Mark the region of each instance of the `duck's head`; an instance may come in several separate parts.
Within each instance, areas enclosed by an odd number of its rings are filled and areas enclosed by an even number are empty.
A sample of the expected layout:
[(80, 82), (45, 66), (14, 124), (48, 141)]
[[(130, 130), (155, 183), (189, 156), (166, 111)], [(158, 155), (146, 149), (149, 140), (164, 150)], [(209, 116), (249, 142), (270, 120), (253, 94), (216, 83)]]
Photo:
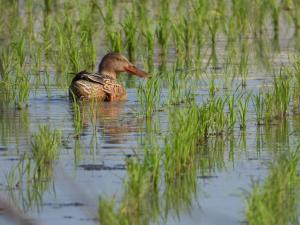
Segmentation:
[(141, 70), (136, 67), (125, 58), (122, 54), (118, 53), (107, 53), (102, 59), (100, 63), (98, 68), (98, 72), (103, 74), (108, 75), (116, 79), (117, 75), (122, 72), (126, 72), (140, 77), (149, 77), (149, 74)]

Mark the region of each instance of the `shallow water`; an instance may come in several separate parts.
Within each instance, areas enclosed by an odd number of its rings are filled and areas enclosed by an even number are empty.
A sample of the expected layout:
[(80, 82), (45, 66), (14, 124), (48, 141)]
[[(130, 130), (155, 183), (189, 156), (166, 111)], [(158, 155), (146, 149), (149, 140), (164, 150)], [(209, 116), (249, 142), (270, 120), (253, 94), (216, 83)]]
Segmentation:
[[(0, 191), (3, 196), (28, 217), (36, 219), (41, 224), (82, 225), (97, 224), (99, 198), (114, 197), (119, 204), (124, 193), (124, 181), (127, 177), (126, 166), (127, 159), (136, 155), (143, 156), (144, 139), (153, 134), (162, 147), (164, 143), (164, 135), (168, 135), (170, 112), (186, 107), (185, 104), (167, 107), (168, 88), (163, 86), (160, 110), (156, 111), (150, 121), (141, 116), (136, 85), (127, 85), (128, 101), (123, 102), (95, 104), (85, 102), (80, 105), (83, 122), (83, 128), (79, 136), (75, 134), (73, 104), (69, 101), (67, 88), (61, 88), (64, 84), (55, 81), (57, 75), (53, 70), (51, 74), (53, 79), (48, 94), (43, 85), (31, 92), (28, 107), (20, 110), (4, 106), (0, 108)], [(262, 179), (267, 175), (268, 165), (279, 151), (287, 151), (298, 145), (300, 122), (300, 115), (289, 115), (286, 120), (274, 121), (270, 126), (257, 126), (253, 105), (250, 100), (248, 112), (247, 129), (242, 131), (237, 123), (233, 134), (220, 137), (211, 136), (205, 145), (199, 147), (201, 153), (197, 154), (195, 166), (177, 183), (172, 185), (161, 182), (160, 191), (152, 200), (157, 197), (159, 204), (144, 213), (149, 215), (151, 224), (179, 224), (232, 225), (245, 224), (245, 195), (251, 188), (252, 180)], [(272, 81), (274, 73), (278, 73), (282, 66), (291, 64), (295, 51), (295, 40), (290, 29), (283, 26), (279, 36), (280, 53), (273, 50), (271, 35), (265, 37), (264, 44), (259, 45), (259, 40), (249, 39), (252, 44), (249, 48), (251, 57), (248, 63), (249, 70), (246, 89), (240, 88), (241, 78), (236, 76), (231, 82), (232, 71), (225, 72), (227, 50), (226, 52), (227, 41), (221, 34), (218, 39), (216, 49), (218, 64), (214, 68), (209, 66), (206, 72), (193, 65), (187, 69), (181, 69), (194, 73), (199, 79), (186, 82), (197, 82), (196, 95), (196, 102), (200, 104), (208, 97), (210, 79), (214, 78), (218, 92), (215, 94), (223, 96), (236, 91), (257, 93), (260, 88), (267, 89)], [(53, 128), (61, 130), (63, 139), (59, 159), (53, 168), (45, 168), (51, 179), (40, 183), (36, 188), (30, 180), (26, 180), (26, 174), (23, 170), (20, 177), (12, 177), (18, 164), (25, 161), (23, 155), (31, 152), (32, 135), (37, 132), (41, 124), (46, 124)], [(170, 46), (167, 64), (171, 67), (176, 60), (174, 45)], [(204, 47), (203, 65), (207, 62), (210, 55), (209, 39)], [(159, 48), (155, 48), (154, 64), (156, 69), (160, 66)], [(0, 209), (0, 224), (12, 224), (5, 218)], [(264, 60), (270, 60), (271, 66), (269, 70), (264, 67)], [(98, 59), (105, 53), (101, 46), (97, 51)], [(231, 62), (230, 66), (238, 67), (240, 62)], [(142, 67), (143, 63), (141, 59), (136, 65)], [(21, 186), (19, 180), (23, 181)]]
[[(125, 159), (134, 154), (139, 154), (141, 139), (146, 133), (146, 121), (136, 113), (139, 108), (137, 98), (136, 89), (128, 89), (128, 101), (120, 103), (104, 103), (97, 108), (96, 121), (92, 123), (92, 116), (88, 113), (84, 114), (84, 128), (79, 138), (74, 137), (73, 116), (72, 104), (68, 99), (66, 92), (53, 88), (49, 99), (43, 89), (38, 89), (36, 93), (31, 96), (28, 108), (24, 110), (15, 110), (3, 109), (0, 118), (1, 143), (0, 148), (1, 174), (0, 179), (1, 189), (8, 199), (14, 195), (18, 206), (30, 216), (35, 218), (43, 224), (96, 224), (98, 196), (116, 196), (120, 198), (122, 194), (123, 180), (126, 176)], [(295, 132), (299, 127), (300, 117), (294, 116), (269, 127), (256, 127), (254, 110), (249, 108), (248, 129), (244, 133), (237, 128), (231, 137), (217, 138), (212, 137), (207, 145), (207, 154), (200, 155), (195, 160), (204, 161), (196, 171), (197, 177), (194, 184), (195, 189), (188, 190), (189, 194), (184, 198), (179, 192), (184, 191), (190, 183), (183, 183), (177, 187), (178, 191), (178, 198), (183, 197), (178, 206), (161, 209), (161, 213), (166, 210), (170, 210), (167, 214), (165, 221), (159, 223), (174, 224), (242, 224), (244, 220), (244, 199), (245, 191), (250, 189), (251, 179), (263, 178), (266, 174), (267, 168), (266, 162), (271, 160), (276, 151), (296, 145), (296, 141), (299, 136)], [(63, 145), (59, 160), (56, 164), (53, 173), (53, 179), (41, 193), (41, 201), (29, 200), (25, 189), (20, 192), (16, 190), (10, 191), (7, 185), (6, 175), (17, 163), (23, 152), (30, 151), (31, 135), (38, 130), (39, 124), (48, 124), (53, 128), (59, 128), (63, 134)], [(159, 130), (156, 135), (158, 139), (168, 131), (168, 109), (154, 114), (155, 121), (159, 121)], [(253, 90), (263, 81), (260, 79), (249, 79), (248, 88)], [(199, 91), (198, 102), (208, 93), (205, 88)], [(161, 193), (162, 208), (167, 206), (165, 194)], [(87, 103), (82, 106), (83, 111), (89, 112), (91, 105)], [(1, 223), (7, 223), (1, 217)]]

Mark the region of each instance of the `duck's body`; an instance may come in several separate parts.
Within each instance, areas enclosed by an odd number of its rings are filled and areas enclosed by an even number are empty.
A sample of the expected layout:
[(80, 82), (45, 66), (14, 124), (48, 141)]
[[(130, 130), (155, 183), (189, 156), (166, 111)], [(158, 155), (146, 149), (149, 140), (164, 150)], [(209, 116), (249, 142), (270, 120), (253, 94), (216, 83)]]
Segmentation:
[(70, 97), (74, 95), (76, 97), (82, 100), (94, 99), (102, 101), (125, 100), (127, 99), (127, 94), (123, 86), (117, 83), (117, 80), (107, 75), (98, 73), (90, 73), (85, 71), (81, 71), (74, 77), (70, 86)]
[(126, 72), (142, 77), (146, 77), (149, 75), (143, 71), (138, 69), (128, 61), (125, 57), (118, 53), (110, 53), (105, 55), (99, 65), (98, 72), (96, 73), (90, 73), (86, 71), (82, 71), (75, 75), (69, 88), (70, 96), (85, 100), (94, 99), (104, 101), (127, 100), (127, 94), (123, 86), (118, 83), (116, 77), (121, 72)]

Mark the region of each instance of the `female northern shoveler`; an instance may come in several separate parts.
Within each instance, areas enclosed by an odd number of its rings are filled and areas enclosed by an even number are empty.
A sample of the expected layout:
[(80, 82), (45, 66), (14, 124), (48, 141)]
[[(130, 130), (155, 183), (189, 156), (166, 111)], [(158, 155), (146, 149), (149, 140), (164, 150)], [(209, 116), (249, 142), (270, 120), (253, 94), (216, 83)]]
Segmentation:
[(127, 72), (131, 74), (136, 75), (140, 77), (148, 77), (147, 73), (141, 70), (136, 67), (131, 63), (122, 55), (118, 53), (109, 53), (104, 56), (99, 65), (97, 73), (90, 73), (86, 71), (82, 71), (75, 75), (69, 88), (70, 96), (74, 96), (80, 99), (94, 99), (106, 101), (123, 100), (127, 99), (127, 95), (125, 90), (123, 86), (117, 83), (117, 75), (121, 72)]

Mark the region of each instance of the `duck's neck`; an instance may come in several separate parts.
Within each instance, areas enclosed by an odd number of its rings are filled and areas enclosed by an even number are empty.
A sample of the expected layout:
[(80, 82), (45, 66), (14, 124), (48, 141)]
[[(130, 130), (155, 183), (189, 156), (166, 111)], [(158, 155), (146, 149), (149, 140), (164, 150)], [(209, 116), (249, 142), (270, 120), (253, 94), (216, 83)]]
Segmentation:
[(115, 71), (104, 69), (100, 69), (100, 67), (98, 73), (109, 76), (114, 79), (117, 79), (117, 75)]

